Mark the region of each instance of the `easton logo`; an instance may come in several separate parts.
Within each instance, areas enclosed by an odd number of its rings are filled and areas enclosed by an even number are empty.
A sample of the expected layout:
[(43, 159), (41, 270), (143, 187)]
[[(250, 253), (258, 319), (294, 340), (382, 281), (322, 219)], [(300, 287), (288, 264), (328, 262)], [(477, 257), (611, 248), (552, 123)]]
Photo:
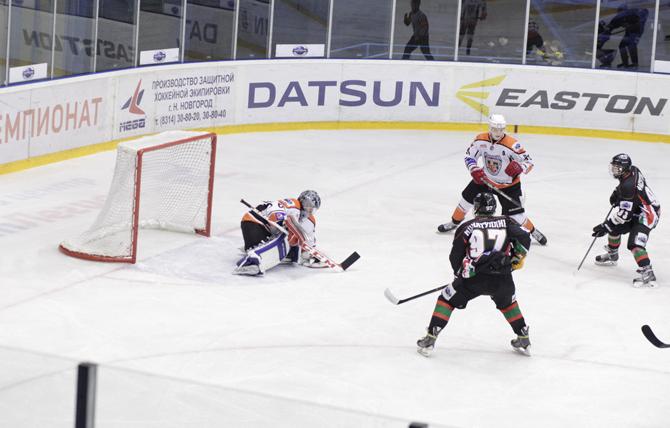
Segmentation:
[[(143, 97), (144, 91), (141, 87), (142, 80), (140, 80), (132, 96), (126, 101), (122, 107), (122, 110), (128, 110), (130, 114), (145, 116), (145, 112), (139, 107)], [(137, 129), (145, 128), (146, 124), (145, 117), (122, 122), (119, 123), (119, 131), (129, 131)]]
[(573, 110), (588, 112), (593, 111), (620, 114), (630, 114), (639, 115), (647, 113), (651, 116), (662, 116), (669, 99), (660, 97), (656, 98), (625, 94), (609, 93), (581, 92), (570, 90), (535, 89), (506, 87), (496, 89), (497, 99), (486, 102), (495, 86), (500, 85), (507, 75), (501, 75), (495, 77), (461, 86), (455, 96), (471, 108), (484, 116), (488, 116), (491, 110), (489, 105), (499, 107), (527, 108), (560, 111), (569, 111)]
[(490, 92), (483, 89), (486, 88), (497, 86), (506, 78), (506, 75), (499, 76), (469, 84), (460, 87), (456, 94), (457, 98), (479, 113), (483, 114), (485, 116), (489, 116), (490, 110), (488, 106), (483, 102), (489, 97)]

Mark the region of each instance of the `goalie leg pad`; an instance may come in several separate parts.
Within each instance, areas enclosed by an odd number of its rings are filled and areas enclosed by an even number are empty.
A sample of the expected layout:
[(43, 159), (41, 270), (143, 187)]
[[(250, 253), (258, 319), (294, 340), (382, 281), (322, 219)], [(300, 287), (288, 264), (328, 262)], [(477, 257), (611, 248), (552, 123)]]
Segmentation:
[(255, 247), (248, 250), (246, 256), (241, 259), (237, 262), (237, 268), (232, 273), (244, 275), (258, 275), (262, 274), (267, 270), (279, 264), (287, 256), (288, 250), (288, 246), (285, 234), (281, 234), (269, 240), (261, 243)]

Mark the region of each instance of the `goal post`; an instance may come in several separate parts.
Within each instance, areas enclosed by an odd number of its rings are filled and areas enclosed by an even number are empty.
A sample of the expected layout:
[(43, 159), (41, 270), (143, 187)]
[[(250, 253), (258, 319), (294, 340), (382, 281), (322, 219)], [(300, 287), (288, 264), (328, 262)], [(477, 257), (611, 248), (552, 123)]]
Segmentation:
[(58, 248), (69, 256), (96, 261), (136, 263), (139, 229), (158, 229), (199, 234), (210, 237), (211, 229), (212, 203), (217, 138), (215, 133), (188, 131), (169, 131), (118, 144), (115, 170), (105, 203), (92, 226), (79, 236), (63, 241)]

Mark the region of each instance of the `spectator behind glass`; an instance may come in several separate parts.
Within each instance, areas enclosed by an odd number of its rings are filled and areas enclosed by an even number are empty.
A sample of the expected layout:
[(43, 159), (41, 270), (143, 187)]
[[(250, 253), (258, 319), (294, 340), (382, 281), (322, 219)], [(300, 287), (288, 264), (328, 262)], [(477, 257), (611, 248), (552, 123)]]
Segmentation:
[(411, 53), (418, 47), (424, 55), (427, 60), (434, 60), (434, 59), (430, 51), (429, 40), (429, 25), (427, 17), (419, 8), (421, 0), (411, 0), (411, 12), (404, 14), (404, 23), (407, 27), (412, 23), (413, 34), (407, 43), (404, 49), (404, 53), (402, 59), (409, 59)]
[(467, 34), (466, 51), (466, 55), (470, 55), (474, 36), (475, 29), (479, 20), (485, 20), (487, 16), (486, 0), (462, 0), (460, 21), (459, 38), (459, 47), (461, 46), (464, 39)]
[[(637, 69), (639, 65), (638, 60), (638, 53), (637, 46), (644, 31), (645, 24), (648, 17), (648, 10), (644, 8), (629, 8), (627, 4), (622, 4), (617, 8), (617, 13), (608, 24), (604, 26), (603, 36), (607, 35), (607, 41), (610, 35), (620, 33), (622, 30), (624, 34), (618, 46), (621, 59), (621, 63), (617, 65), (617, 68)], [(601, 59), (601, 67), (606, 67), (611, 65), (611, 59), (606, 66)], [(600, 29), (599, 27), (599, 34), (598, 43), (600, 43)], [(620, 28), (624, 29), (617, 32), (614, 31)]]

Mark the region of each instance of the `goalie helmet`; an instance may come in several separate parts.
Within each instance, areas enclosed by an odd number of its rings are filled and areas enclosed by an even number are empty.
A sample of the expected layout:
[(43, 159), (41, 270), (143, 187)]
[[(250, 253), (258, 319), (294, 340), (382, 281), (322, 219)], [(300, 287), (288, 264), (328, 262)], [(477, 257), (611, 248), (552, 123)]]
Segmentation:
[(307, 212), (310, 214), (314, 211), (320, 208), (321, 203), (321, 199), (317, 192), (313, 190), (305, 190), (299, 195), (298, 200), (301, 205), (301, 209)]
[(632, 161), (629, 155), (624, 153), (620, 153), (613, 157), (610, 163), (610, 172), (613, 177), (617, 179), (627, 174), (630, 170), (632, 166)]
[(504, 137), (506, 125), (506, 121), (503, 115), (499, 114), (491, 114), (489, 117), (489, 131), (492, 137), (496, 141), (498, 141)]
[(496, 212), (497, 204), (496, 199), (492, 193), (485, 192), (481, 192), (476, 195), (473, 202), (474, 210), (475, 215), (492, 215)]

